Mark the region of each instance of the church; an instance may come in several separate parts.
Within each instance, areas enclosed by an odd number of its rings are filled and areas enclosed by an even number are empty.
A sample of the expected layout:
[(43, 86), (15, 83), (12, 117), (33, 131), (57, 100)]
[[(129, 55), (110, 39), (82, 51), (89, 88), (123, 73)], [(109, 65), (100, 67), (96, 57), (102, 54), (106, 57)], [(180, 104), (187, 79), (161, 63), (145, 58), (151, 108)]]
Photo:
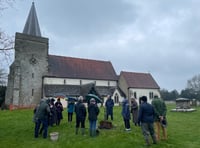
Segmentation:
[(35, 6), (33, 2), (27, 19), (22, 33), (16, 33), (15, 38), (15, 47), (14, 45), (15, 53), (14, 62), (10, 65), (10, 69), (8, 77), (8, 81), (5, 101), (6, 105), (11, 105), (16, 108), (23, 107), (32, 107), (40, 102), (41, 98), (48, 97), (56, 97), (56, 95), (63, 95), (67, 97), (77, 97), (81, 95), (86, 95), (93, 88), (100, 98), (105, 101), (107, 95), (111, 95), (116, 105), (119, 105), (123, 98), (126, 97), (129, 99), (134, 96), (139, 102), (139, 97), (145, 95), (150, 102), (155, 94), (160, 96), (159, 92), (160, 88), (150, 73), (144, 73), (121, 71), (119, 75), (117, 75), (111, 61), (103, 61), (92, 59), (86, 59), (75, 57), (70, 57), (54, 55), (49, 54), (49, 39), (42, 36), (36, 12)]

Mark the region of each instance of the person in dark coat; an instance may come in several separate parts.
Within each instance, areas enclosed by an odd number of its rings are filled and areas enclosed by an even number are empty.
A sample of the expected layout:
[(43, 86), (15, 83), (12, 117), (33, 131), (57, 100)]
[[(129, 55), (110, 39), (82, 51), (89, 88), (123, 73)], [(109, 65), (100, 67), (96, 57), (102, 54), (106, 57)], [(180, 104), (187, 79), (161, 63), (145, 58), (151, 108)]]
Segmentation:
[(52, 126), (55, 124), (56, 124), (57, 119), (57, 115), (56, 108), (54, 103), (55, 99), (51, 98), (50, 101), (49, 105), (50, 107), (50, 112), (51, 114), (49, 120), (49, 125)]
[(139, 111), (138, 122), (141, 123), (141, 127), (144, 138), (147, 146), (151, 145), (150, 144), (149, 137), (149, 132), (151, 136), (154, 144), (156, 144), (156, 137), (154, 129), (154, 123), (153, 125), (154, 121), (155, 113), (153, 106), (151, 104), (147, 103), (147, 97), (145, 96), (140, 97), (141, 103)]
[(78, 101), (75, 105), (76, 122), (76, 130), (75, 134), (78, 134), (78, 131), (81, 124), (81, 132), (83, 136), (85, 133), (85, 124), (86, 114), (87, 116), (86, 108), (83, 102), (83, 98), (81, 95), (78, 99)]
[(135, 124), (136, 127), (138, 124), (138, 104), (135, 98), (131, 98), (131, 109), (133, 123)]
[(111, 120), (113, 120), (113, 112), (114, 102), (110, 95), (109, 96), (108, 94), (107, 99), (105, 103), (106, 111), (106, 120), (108, 120), (108, 117), (111, 116)]
[(60, 103), (60, 98), (58, 98), (56, 103), (55, 104), (56, 109), (57, 113), (57, 120), (56, 125), (60, 125), (60, 123), (63, 118), (62, 111), (63, 111), (63, 107), (61, 101)]
[(99, 114), (99, 110), (100, 111), (98, 107), (94, 98), (91, 98), (90, 101), (88, 108), (88, 113), (89, 125), (90, 135), (91, 137), (95, 137), (96, 135), (96, 126), (97, 118)]
[(130, 131), (131, 130), (130, 125), (130, 121), (131, 117), (130, 114), (129, 103), (128, 99), (124, 98), (124, 100), (122, 102), (122, 116), (124, 121), (125, 129), (126, 131)]
[(34, 133), (35, 138), (38, 138), (40, 127), (42, 123), (43, 132), (44, 130), (43, 134), (43, 138), (47, 138), (48, 126), (48, 119), (50, 112), (49, 104), (47, 103), (49, 103), (47, 99), (42, 99), (40, 102), (40, 103), (35, 110), (34, 120), (35, 122), (35, 135)]

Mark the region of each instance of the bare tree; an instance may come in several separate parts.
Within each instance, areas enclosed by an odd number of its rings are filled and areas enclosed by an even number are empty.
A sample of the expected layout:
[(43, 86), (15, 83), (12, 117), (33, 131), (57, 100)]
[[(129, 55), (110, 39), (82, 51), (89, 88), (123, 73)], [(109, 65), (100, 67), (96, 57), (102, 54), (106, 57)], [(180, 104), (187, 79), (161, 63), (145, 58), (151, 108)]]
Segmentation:
[[(12, 60), (14, 49), (13, 51), (14, 47), (14, 37), (7, 34), (6, 33), (3, 29), (3, 28), (0, 27), (0, 64), (1, 62), (0, 66), (1, 70), (0, 68), (0, 75), (2, 75), (2, 67), (8, 67), (8, 64), (9, 66)], [(4, 11), (9, 8), (11, 7), (12, 8), (15, 1), (16, 0), (0, 0), (0, 18), (3, 14), (3, 10)]]
[(200, 74), (196, 75), (194, 77), (187, 81), (187, 88), (190, 89), (191, 89), (197, 92), (200, 91)]
[[(12, 60), (14, 48), (14, 37), (10, 36), (0, 27), (0, 84), (1, 86), (6, 85), (7, 79), (7, 73), (6, 69)], [(0, 0), (0, 18), (3, 14), (3, 10), (4, 11), (11, 6), (12, 8), (15, 1), (15, 0)]]
[[(2, 51), (4, 52), (8, 51), (13, 49), (13, 46), (14, 42), (13, 37), (10, 36), (5, 33), (1, 27), (0, 30), (0, 50), (2, 55)], [(0, 0), (0, 16), (1, 16), (3, 11), (9, 7), (12, 7), (13, 2), (15, 2), (15, 0)], [(5, 53), (3, 54), (7, 55)]]
[(4, 69), (0, 69), (0, 86), (5, 86), (7, 81), (7, 74)]
[(8, 8), (13, 6), (13, 3), (16, 1), (14, 0), (0, 0), (0, 15), (2, 11)]

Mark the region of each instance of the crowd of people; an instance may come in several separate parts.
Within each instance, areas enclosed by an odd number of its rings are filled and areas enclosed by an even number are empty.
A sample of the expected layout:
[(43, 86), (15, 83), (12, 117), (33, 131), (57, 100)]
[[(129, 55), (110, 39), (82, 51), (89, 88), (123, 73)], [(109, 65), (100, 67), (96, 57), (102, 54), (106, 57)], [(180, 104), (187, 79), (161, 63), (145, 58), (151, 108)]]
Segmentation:
[[(160, 134), (162, 130), (162, 139), (167, 141), (167, 133), (166, 128), (167, 122), (166, 117), (167, 109), (164, 101), (156, 96), (155, 96), (151, 103), (152, 104), (148, 103), (146, 96), (141, 96), (139, 100), (140, 100), (138, 105), (136, 98), (131, 98), (130, 101), (126, 98), (123, 99), (122, 104), (122, 110), (121, 112), (124, 123), (125, 131), (131, 131), (131, 126), (130, 122), (131, 118), (134, 125), (141, 127), (141, 130), (144, 137), (145, 143), (148, 147), (151, 143), (149, 137), (151, 136), (153, 145), (157, 143), (161, 138)], [(68, 117), (68, 123), (72, 123), (73, 113), (75, 113), (76, 117), (75, 134), (78, 134), (80, 129), (81, 135), (85, 135), (85, 122), (88, 113), (89, 127), (89, 133), (91, 137), (96, 137), (97, 133), (97, 123), (98, 117), (100, 110), (95, 99), (91, 98), (88, 103), (87, 108), (82, 100), (84, 99), (81, 95), (76, 103), (74, 100), (68, 101), (67, 107)], [(51, 99), (42, 99), (39, 103), (34, 110), (34, 114), (35, 130), (34, 135), (36, 139), (40, 135), (38, 134), (43, 134), (43, 138), (47, 138), (48, 126), (53, 126), (54, 124), (58, 126), (63, 118), (62, 111), (63, 113), (63, 106), (59, 97), (56, 102), (53, 98)], [(109, 120), (109, 115), (113, 122), (113, 113), (114, 101), (109, 94), (105, 103), (105, 120)]]
[(35, 132), (34, 134), (35, 138), (38, 138), (39, 134), (43, 134), (43, 138), (47, 138), (48, 125), (49, 126), (53, 126), (55, 123), (58, 126), (63, 118), (62, 111), (63, 111), (63, 107), (59, 97), (54, 105), (54, 101), (56, 101), (52, 98), (53, 99), (45, 99), (44, 97), (36, 107), (34, 110), (34, 117), (33, 119), (35, 123)]

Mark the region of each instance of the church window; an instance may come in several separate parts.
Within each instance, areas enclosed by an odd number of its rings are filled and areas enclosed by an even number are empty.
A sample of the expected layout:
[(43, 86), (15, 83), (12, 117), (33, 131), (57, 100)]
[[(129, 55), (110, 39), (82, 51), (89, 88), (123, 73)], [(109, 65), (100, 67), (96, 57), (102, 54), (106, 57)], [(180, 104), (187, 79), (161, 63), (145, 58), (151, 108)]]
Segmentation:
[(137, 98), (137, 94), (138, 93), (134, 92), (134, 98)]
[(34, 78), (34, 73), (32, 73), (32, 78)]
[(130, 97), (133, 97), (134, 94), (133, 91), (130, 90), (129, 93)]
[(115, 94), (114, 99), (114, 101), (115, 103), (119, 103), (119, 98), (118, 94)]
[(149, 94), (149, 98), (152, 99), (153, 97), (153, 92), (150, 92)]

